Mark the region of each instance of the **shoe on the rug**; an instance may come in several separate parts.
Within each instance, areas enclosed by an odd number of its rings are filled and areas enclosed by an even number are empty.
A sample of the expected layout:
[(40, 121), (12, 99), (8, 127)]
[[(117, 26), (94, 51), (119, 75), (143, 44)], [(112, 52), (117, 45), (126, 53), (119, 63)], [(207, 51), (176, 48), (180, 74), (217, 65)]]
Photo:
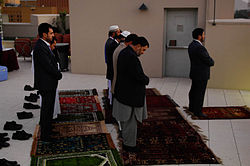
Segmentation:
[(32, 91), (36, 89), (34, 88), (29, 85), (25, 85), (24, 88), (25, 91)]
[(33, 117), (33, 116), (32, 112), (28, 112), (22, 111), (24, 112), (17, 112), (17, 115), (18, 119), (29, 119)]
[(0, 137), (0, 142), (5, 142), (10, 140), (10, 138), (8, 137)]
[(40, 107), (40, 106), (35, 104), (29, 103), (24, 103), (23, 108), (28, 109), (39, 109)]
[(25, 98), (23, 98), (27, 101), (32, 102), (37, 102), (37, 97), (33, 96), (29, 95), (31, 96), (25, 96)]
[(198, 113), (194, 113), (195, 116), (202, 118), (206, 118), (208, 116), (206, 115), (201, 112)]
[(8, 133), (0, 133), (0, 138), (2, 138), (8, 136)]
[(92, 89), (93, 96), (94, 95), (98, 96), (97, 90), (95, 89), (96, 88)]
[(8, 161), (7, 159), (3, 158), (1, 159), (0, 160), (0, 165), (3, 166), (21, 166), (15, 161)]
[(22, 129), (23, 125), (22, 127), (22, 124), (18, 124), (14, 121), (9, 122), (7, 121), (4, 126), (4, 130), (18, 130)]
[(32, 138), (32, 134), (27, 133), (23, 130), (21, 131), (15, 131), (17, 132), (13, 133), (12, 138), (14, 140), (28, 140), (31, 136)]
[(128, 146), (124, 144), (122, 144), (123, 151), (124, 150), (128, 152), (135, 152), (133, 153), (138, 152), (138, 148), (135, 146)]

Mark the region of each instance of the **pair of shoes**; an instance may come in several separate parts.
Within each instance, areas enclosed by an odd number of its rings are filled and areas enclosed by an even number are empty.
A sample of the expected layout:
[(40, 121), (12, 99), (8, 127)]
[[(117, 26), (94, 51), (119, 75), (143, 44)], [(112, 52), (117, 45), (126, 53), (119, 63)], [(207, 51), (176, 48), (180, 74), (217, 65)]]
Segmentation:
[(21, 131), (15, 131), (17, 132), (13, 133), (12, 138), (14, 140), (28, 140), (31, 136), (32, 138), (32, 134), (27, 133), (23, 130)]
[(3, 166), (21, 166), (15, 161), (8, 161), (7, 159), (3, 158), (1, 159), (0, 160), (0, 165)]
[(0, 133), (0, 149), (3, 147), (9, 147), (10, 145), (10, 144), (6, 142), (10, 140), (10, 138), (9, 137), (5, 137), (9, 134), (7, 133)]
[(195, 116), (202, 118), (206, 118), (208, 116), (206, 115), (201, 112), (198, 113), (194, 113)]
[(33, 96), (29, 95), (31, 96), (25, 96), (25, 98), (23, 98), (27, 101), (32, 102), (37, 102), (37, 97)]
[(29, 85), (25, 85), (24, 88), (25, 91), (32, 91), (36, 89), (34, 88)]
[(38, 93), (30, 93), (30, 96), (34, 98), (39, 99), (40, 98), (39, 95), (39, 91), (36, 92)]
[(22, 129), (23, 125), (22, 127), (22, 124), (18, 124), (14, 121), (9, 122), (7, 121), (4, 126), (4, 130), (18, 130)]
[(23, 108), (28, 109), (39, 109), (40, 107), (41, 106), (30, 103), (24, 103)]
[(33, 116), (32, 112), (28, 112), (22, 111), (24, 112), (17, 112), (17, 115), (18, 119), (29, 119), (33, 117)]
[(135, 146), (128, 146), (124, 144), (122, 144), (122, 149), (128, 152), (138, 152), (138, 148)]

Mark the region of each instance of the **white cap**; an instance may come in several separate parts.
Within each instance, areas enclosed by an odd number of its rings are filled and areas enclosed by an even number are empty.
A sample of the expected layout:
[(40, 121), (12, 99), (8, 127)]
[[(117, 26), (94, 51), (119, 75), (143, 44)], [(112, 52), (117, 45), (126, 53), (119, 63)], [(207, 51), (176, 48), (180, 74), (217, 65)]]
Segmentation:
[(125, 37), (125, 39), (128, 35), (132, 34), (128, 31), (122, 31), (121, 35)]
[(113, 25), (109, 27), (109, 31), (115, 31), (119, 29), (118, 25)]

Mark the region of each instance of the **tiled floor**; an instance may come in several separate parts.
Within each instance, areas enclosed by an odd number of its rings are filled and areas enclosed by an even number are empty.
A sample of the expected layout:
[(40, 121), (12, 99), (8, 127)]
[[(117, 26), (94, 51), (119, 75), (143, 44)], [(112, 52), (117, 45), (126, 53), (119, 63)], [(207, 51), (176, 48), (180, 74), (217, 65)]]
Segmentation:
[[(206, 135), (209, 139), (207, 144), (217, 156), (221, 158), (225, 166), (250, 166), (250, 119), (244, 120), (193, 120), (183, 112), (182, 107), (188, 105), (188, 93), (191, 84), (189, 79), (183, 78), (151, 78), (148, 88), (157, 88), (161, 93), (170, 95), (181, 107), (180, 112), (191, 122), (199, 126), (202, 130), (202, 134)], [(30, 110), (34, 113), (34, 118), (27, 120), (17, 120), (16, 112), (25, 111), (22, 107), (24, 102), (24, 96), (29, 94), (29, 92), (23, 90), (24, 85), (33, 83), (33, 78), (31, 70), (31, 62), (29, 59), (25, 61), (21, 58), (19, 60), (20, 70), (9, 72), (7, 81), (0, 82), (0, 132), (4, 132), (3, 127), (6, 121), (10, 121), (14, 120), (18, 123), (23, 124), (23, 128), (26, 132), (33, 133), (35, 126), (38, 122), (39, 118), (39, 110)], [(250, 91), (231, 90), (213, 89), (207, 89), (204, 106), (218, 106), (241, 105), (246, 105), (250, 107)], [(102, 91), (106, 86), (105, 76), (73, 74), (69, 72), (63, 73), (63, 78), (59, 84), (59, 89), (85, 89), (96, 88), (98, 91), (100, 101), (102, 96)], [(30, 160), (30, 154), (32, 139), (25, 141), (9, 140), (10, 147), (0, 149), (0, 158), (6, 158), (9, 160), (16, 160), (22, 166), (29, 166)], [(108, 129), (111, 133), (115, 143), (117, 146), (116, 135), (116, 128), (112, 125), (107, 125)], [(209, 164), (205, 164), (203, 165), (196, 165), (199, 166), (209, 166)], [(8, 132), (11, 138), (13, 132)], [(187, 166), (193, 166), (191, 165), (184, 165)]]

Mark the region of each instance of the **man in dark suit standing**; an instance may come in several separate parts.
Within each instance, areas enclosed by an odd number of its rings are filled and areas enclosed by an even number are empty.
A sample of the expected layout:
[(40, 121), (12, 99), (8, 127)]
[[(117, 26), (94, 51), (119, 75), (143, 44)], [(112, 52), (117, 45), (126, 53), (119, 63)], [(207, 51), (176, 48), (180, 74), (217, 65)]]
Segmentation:
[(50, 142), (52, 140), (50, 136), (52, 132), (52, 123), (54, 108), (56, 91), (58, 84), (58, 80), (62, 79), (62, 75), (58, 68), (57, 61), (55, 57), (50, 48), (50, 44), (54, 35), (54, 33), (51, 25), (47, 23), (43, 23), (38, 26), (38, 31), (40, 39), (38, 40), (34, 49), (33, 57), (34, 61), (34, 88), (38, 89), (41, 95), (42, 99), (41, 109), (40, 114), (40, 127), (41, 133), (40, 137), (42, 141), (46, 141)]
[(197, 28), (193, 30), (192, 35), (194, 40), (191, 42), (188, 48), (188, 51), (191, 64), (190, 75), (191, 80), (192, 78), (192, 83), (191, 88), (189, 94), (189, 111), (193, 112), (195, 116), (201, 117), (205, 117), (205, 116), (202, 112), (202, 110), (207, 83), (210, 77), (210, 67), (215, 65), (214, 64), (214, 60), (209, 56), (209, 54), (206, 49), (203, 45), (202, 43), (205, 39), (205, 37), (204, 30), (201, 28)]
[(113, 78), (113, 56), (114, 50), (118, 47), (119, 43), (116, 39), (120, 34), (120, 30), (118, 26), (117, 25), (113, 25), (109, 27), (109, 37), (105, 44), (105, 61), (107, 65), (106, 78), (108, 81), (108, 97), (110, 101), (110, 104), (112, 104), (112, 100), (111, 85)]

